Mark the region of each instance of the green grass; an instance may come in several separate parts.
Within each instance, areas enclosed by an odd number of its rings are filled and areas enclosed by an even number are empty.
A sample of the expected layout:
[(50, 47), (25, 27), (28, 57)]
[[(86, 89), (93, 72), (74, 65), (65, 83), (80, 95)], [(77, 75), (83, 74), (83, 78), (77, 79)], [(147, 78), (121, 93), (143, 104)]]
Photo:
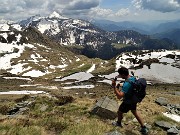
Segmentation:
[[(61, 98), (61, 91), (53, 91), (50, 95), (52, 95), (58, 99), (50, 98), (45, 96), (39, 95), (35, 98), (35, 102), (29, 107), (29, 111), (25, 112), (24, 115), (17, 118), (3, 118), (0, 114), (0, 134), (5, 135), (46, 135), (50, 134), (63, 135), (103, 135), (108, 132), (116, 130), (123, 134), (134, 134), (139, 135), (139, 131), (140, 127), (139, 123), (131, 122), (135, 118), (130, 111), (124, 115), (123, 123), (125, 123), (124, 128), (116, 128), (111, 125), (111, 121), (102, 119), (96, 115), (92, 115), (89, 113), (95, 103), (95, 101), (98, 97), (94, 99), (90, 99), (86, 97), (79, 98), (74, 96), (72, 101), (70, 97)], [(150, 110), (152, 104), (151, 104), (145, 100), (142, 104), (146, 101), (150, 107), (147, 111), (147, 115), (143, 112), (145, 108), (142, 108), (142, 114), (144, 114), (145, 119), (148, 124), (152, 125), (151, 134), (157, 134), (162, 135), (167, 132), (155, 125), (154, 126), (154, 121), (161, 120), (169, 122), (173, 124), (179, 125), (179, 124), (170, 119), (166, 117), (159, 113), (152, 114)], [(1, 102), (0, 106), (6, 105), (5, 109), (1, 109), (4, 110), (9, 109), (8, 107), (12, 108), (15, 103), (20, 102), (24, 100), (31, 100), (31, 97), (27, 96), (15, 96), (5, 95), (0, 97)], [(103, 85), (102, 89), (97, 89), (102, 95), (107, 93), (103, 91), (109, 87), (103, 87), (106, 85)], [(153, 88), (156, 86), (149, 86), (148, 90), (154, 89), (152, 93), (156, 92), (157, 95), (158, 93), (157, 89)], [(168, 85), (165, 87), (171, 88), (171, 91), (180, 87), (175, 85), (174, 88)], [(49, 83), (40, 79), (39, 80), (37, 78), (36, 82), (42, 82), (45, 84)], [(41, 110), (41, 107), (45, 105), (48, 107), (44, 110)], [(68, 91), (68, 95), (72, 95), (71, 91)], [(156, 109), (158, 113), (158, 108), (153, 108), (154, 110)], [(161, 108), (155, 104), (153, 104), (159, 108)], [(159, 92), (161, 95), (163, 91)], [(9, 100), (3, 100), (7, 98)], [(49, 84), (52, 85), (50, 81)], [(166, 85), (161, 85), (164, 87)], [(6, 84), (9, 85), (9, 82)], [(150, 101), (154, 102), (153, 100)]]
[(10, 118), (12, 119), (7, 119), (2, 122), (0, 122), (0, 131), (1, 135), (26, 135), (24, 134), (29, 135), (41, 135), (42, 130), (43, 132), (43, 127), (38, 126), (34, 125), (29, 125), (28, 119), (16, 119)]
[(68, 128), (63, 131), (62, 134), (63, 135), (98, 135), (105, 134), (105, 133), (110, 131), (113, 128), (111, 127), (107, 124), (106, 124), (102, 121), (97, 120), (99, 119), (89, 119), (91, 120), (87, 119), (89, 120), (83, 120), (78, 123), (76, 123), (72, 125)]
[(25, 127), (21, 126), (15, 126), (11, 128), (10, 128), (7, 133), (7, 134), (12, 135), (26, 135), (24, 134), (29, 135), (41, 135), (41, 128), (36, 126)]
[(48, 116), (50, 117), (46, 117), (42, 119), (38, 122), (36, 124), (43, 127), (47, 130), (52, 131), (57, 133), (61, 133), (64, 129), (66, 129), (69, 123), (69, 122), (68, 120), (64, 120), (63, 118), (56, 116)]

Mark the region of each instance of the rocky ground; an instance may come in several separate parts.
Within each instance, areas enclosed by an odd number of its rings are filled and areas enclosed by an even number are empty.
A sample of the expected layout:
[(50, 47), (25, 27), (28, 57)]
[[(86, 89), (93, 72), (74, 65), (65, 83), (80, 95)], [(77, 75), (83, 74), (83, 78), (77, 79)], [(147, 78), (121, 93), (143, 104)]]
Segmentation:
[[(139, 131), (140, 127), (138, 123), (130, 112), (124, 115), (123, 123), (124, 127), (120, 128), (113, 127), (111, 124), (112, 120), (100, 117), (96, 115), (91, 115), (90, 113), (93, 107), (100, 98), (107, 96), (112, 99), (117, 101), (119, 105), (122, 101), (119, 101), (115, 96), (109, 84), (102, 83), (96, 82), (101, 79), (97, 77), (91, 79), (87, 81), (80, 82), (73, 85), (87, 85), (92, 84), (96, 87), (89, 89), (85, 88), (79, 89), (61, 89), (68, 84), (63, 84), (53, 80), (36, 79), (31, 81), (27, 80), (5, 79), (0, 75), (0, 91), (29, 90), (40, 90), (46, 92), (50, 94), (26, 95), (0, 95), (0, 132), (3, 134), (62, 134), (86, 134), (90, 135), (99, 134), (113, 134), (134, 135), (138, 135), (141, 133)], [(179, 96), (180, 88), (179, 84), (156, 84), (152, 85), (148, 85), (147, 90), (147, 94), (145, 98), (138, 106), (138, 110), (149, 129), (149, 135), (162, 135), (167, 134), (167, 130), (171, 128), (166, 128), (168, 127), (163, 128), (157, 125), (157, 123), (162, 121), (167, 122), (172, 126), (174, 126), (179, 130), (180, 123), (174, 121), (169, 118), (165, 117), (161, 112), (166, 112), (179, 113), (178, 105), (180, 104)], [(175, 108), (171, 106), (178, 106)], [(27, 86), (28, 83), (31, 86)]]

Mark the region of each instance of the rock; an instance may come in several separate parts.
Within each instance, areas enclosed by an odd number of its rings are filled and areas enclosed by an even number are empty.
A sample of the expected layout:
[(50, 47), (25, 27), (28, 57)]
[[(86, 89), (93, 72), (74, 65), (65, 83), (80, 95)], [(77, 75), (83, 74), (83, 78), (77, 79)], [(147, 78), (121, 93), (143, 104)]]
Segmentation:
[(163, 97), (158, 97), (160, 98), (157, 98), (155, 102), (159, 104), (160, 105), (164, 105), (165, 107), (168, 103), (167, 99)]
[(180, 105), (178, 104), (177, 103), (176, 108), (179, 112), (180, 110)]
[(153, 128), (152, 127), (152, 126), (146, 123), (145, 122), (145, 126), (149, 129)]
[(107, 97), (104, 97), (99, 100), (98, 101), (93, 108), (91, 112), (91, 114), (95, 114), (103, 118), (108, 119), (115, 119), (117, 116), (117, 112), (119, 107), (118, 103), (114, 100), (110, 99), (106, 96)]
[(123, 135), (116, 130), (105, 134), (106, 135)]
[(175, 109), (173, 107), (170, 111), (171, 114), (176, 114)]
[(180, 91), (176, 91), (175, 90), (174, 95), (180, 96)]
[(40, 111), (43, 112), (47, 110), (48, 106), (49, 105), (44, 105), (44, 104), (40, 107)]
[(135, 117), (132, 121), (135, 123), (138, 122), (136, 118)]
[(14, 115), (18, 115), (22, 114), (26, 111), (30, 109), (27, 107), (23, 107), (25, 108), (20, 108), (19, 111), (14, 114)]
[(179, 134), (180, 132), (174, 125), (173, 127), (172, 127), (168, 130), (167, 131), (168, 134)]
[(12, 109), (6, 114), (10, 115), (13, 115), (19, 111), (19, 108), (16, 108), (16, 107)]
[(165, 121), (157, 121), (154, 123), (158, 126), (166, 129), (169, 129), (173, 126), (171, 124)]

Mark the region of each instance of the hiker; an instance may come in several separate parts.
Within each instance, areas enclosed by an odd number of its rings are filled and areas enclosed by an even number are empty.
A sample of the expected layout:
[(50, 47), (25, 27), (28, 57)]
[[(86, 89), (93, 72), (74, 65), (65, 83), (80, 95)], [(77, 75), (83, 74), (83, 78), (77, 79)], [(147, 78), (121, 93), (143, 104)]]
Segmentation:
[[(112, 82), (112, 86), (117, 97), (119, 99), (123, 98), (123, 101), (119, 108), (118, 113), (118, 121), (111, 123), (116, 126), (122, 127), (121, 122), (123, 118), (123, 114), (128, 112), (130, 110), (136, 118), (140, 124), (141, 125), (141, 129), (140, 131), (145, 134), (148, 132), (148, 131), (142, 120), (142, 119), (139, 114), (138, 114), (136, 109), (137, 107), (137, 103), (135, 103), (132, 101), (132, 97), (133, 93), (132, 94), (133, 87), (130, 81), (135, 82), (136, 78), (134, 76), (130, 76), (129, 73), (128, 69), (124, 67), (122, 67), (118, 69), (118, 73), (119, 73), (118, 77), (119, 77), (126, 80), (125, 81), (123, 84), (117, 84), (116, 86), (116, 80), (113, 80)], [(119, 89), (121, 85), (122, 87), (121, 92)]]

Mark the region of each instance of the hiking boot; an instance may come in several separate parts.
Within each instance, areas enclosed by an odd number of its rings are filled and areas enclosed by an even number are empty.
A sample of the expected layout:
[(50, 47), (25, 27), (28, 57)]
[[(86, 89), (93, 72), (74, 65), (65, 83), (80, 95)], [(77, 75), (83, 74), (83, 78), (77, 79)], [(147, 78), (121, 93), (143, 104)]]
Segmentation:
[(122, 124), (117, 121), (112, 122), (112, 125), (115, 126), (119, 127), (123, 127)]
[(148, 130), (146, 126), (142, 127), (140, 131), (143, 135), (147, 135), (148, 134)]

